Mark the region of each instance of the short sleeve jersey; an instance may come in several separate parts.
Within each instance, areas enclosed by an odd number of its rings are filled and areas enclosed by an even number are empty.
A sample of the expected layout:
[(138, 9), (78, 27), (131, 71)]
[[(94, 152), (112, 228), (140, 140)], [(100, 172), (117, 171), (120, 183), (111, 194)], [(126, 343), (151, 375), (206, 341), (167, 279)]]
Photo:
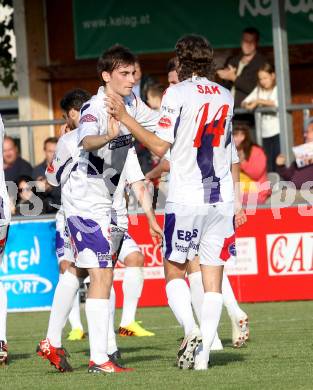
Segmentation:
[(4, 170), (3, 157), (3, 149), (4, 131), (4, 127), (2, 119), (0, 114), (0, 226), (3, 225), (7, 225), (10, 221), (11, 217), (10, 208), (10, 203), (6, 185), (5, 180)]
[[(70, 176), (70, 185), (72, 210), (70, 213), (87, 217), (97, 215), (100, 217), (107, 214), (111, 209), (113, 200), (113, 196), (119, 182), (129, 150), (132, 145), (132, 135), (126, 127), (120, 124), (120, 132), (118, 136), (100, 149), (90, 152), (80, 149), (80, 154), (77, 169), (73, 170)], [(80, 121), (78, 132), (77, 144), (80, 146), (82, 141), (86, 136), (95, 135), (106, 135), (108, 131), (108, 115), (106, 111), (105, 98), (105, 91), (103, 87), (100, 87), (97, 94), (82, 106), (80, 114)], [(151, 131), (155, 131), (160, 115), (149, 108), (138, 98), (133, 95), (123, 98), (127, 112), (143, 126)]]
[(234, 198), (233, 182), (231, 172), (231, 163), (239, 162), (236, 150), (232, 141), (232, 127), (231, 123), (233, 112), (233, 99), (229, 91), (218, 84), (211, 81), (206, 78), (193, 77), (168, 88), (162, 100), (161, 116), (156, 133), (159, 137), (171, 144), (169, 191), (167, 201), (182, 204), (204, 205), (225, 202), (232, 202)]

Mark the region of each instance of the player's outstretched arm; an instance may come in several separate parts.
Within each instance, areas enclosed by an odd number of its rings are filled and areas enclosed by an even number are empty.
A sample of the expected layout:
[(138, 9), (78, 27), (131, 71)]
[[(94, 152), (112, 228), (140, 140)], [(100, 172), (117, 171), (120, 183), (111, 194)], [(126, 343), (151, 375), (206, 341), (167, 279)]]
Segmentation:
[(160, 178), (162, 174), (162, 173), (171, 171), (170, 170), (170, 164), (168, 160), (164, 158), (165, 159), (162, 159), (158, 165), (151, 170), (152, 171), (147, 172), (145, 176), (147, 180), (151, 180)]
[(143, 127), (132, 117), (127, 113), (123, 99), (119, 95), (111, 93), (107, 95), (106, 99), (107, 107), (107, 112), (111, 115), (117, 120), (124, 124), (138, 141), (140, 142), (151, 151), (161, 158), (164, 155), (170, 146), (170, 143), (163, 140)]
[(155, 214), (152, 205), (152, 201), (151, 196), (143, 181), (142, 180), (136, 182), (131, 185), (137, 199), (147, 217), (149, 223), (150, 231), (152, 238), (161, 239), (163, 235), (162, 229), (159, 225), (156, 220)]
[(242, 207), (240, 196), (240, 164), (238, 163), (234, 163), (236, 164), (232, 164), (232, 168), (231, 168), (234, 186), (235, 202), (235, 228), (237, 228), (245, 223), (246, 223), (247, 219), (246, 215)]

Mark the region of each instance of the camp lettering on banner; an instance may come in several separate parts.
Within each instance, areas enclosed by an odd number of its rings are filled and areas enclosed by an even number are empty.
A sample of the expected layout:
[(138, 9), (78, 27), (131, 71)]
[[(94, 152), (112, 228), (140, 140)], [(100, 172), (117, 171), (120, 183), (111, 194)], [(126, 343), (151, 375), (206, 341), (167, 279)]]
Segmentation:
[[(184, 0), (176, 0), (170, 1), (160, 0), (156, 3), (152, 2), (133, 2), (130, 7), (129, 1), (123, 0), (116, 1), (112, 0), (94, 0), (89, 3), (83, 0), (73, 0), (73, 9), (76, 58), (80, 59), (97, 57), (107, 48), (117, 43), (125, 45), (135, 52), (140, 53), (152, 53), (172, 51), (178, 38), (187, 33), (194, 33), (201, 34), (207, 37), (214, 48), (226, 48), (239, 47), (242, 30), (247, 27), (256, 27), (261, 33), (261, 46), (272, 46), (272, 28), (271, 1), (243, 0), (221, 0), (217, 2), (199, 2), (191, 5), (190, 1)], [(313, 43), (313, 2), (308, 0), (285, 0), (285, 7), (287, 18), (288, 44)]]

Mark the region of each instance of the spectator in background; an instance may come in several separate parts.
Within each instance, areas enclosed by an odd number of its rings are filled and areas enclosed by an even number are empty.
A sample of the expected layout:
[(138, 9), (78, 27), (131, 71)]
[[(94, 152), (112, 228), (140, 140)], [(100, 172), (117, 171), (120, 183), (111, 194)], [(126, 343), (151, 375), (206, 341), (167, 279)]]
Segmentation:
[[(241, 53), (233, 57), (231, 57), (227, 60), (224, 68), (217, 71), (218, 76), (224, 81), (224, 85), (231, 90), (231, 92), (234, 98), (234, 107), (239, 108), (243, 100), (250, 94), (257, 84), (257, 73), (259, 69), (266, 61), (264, 57), (257, 51), (260, 35), (258, 30), (252, 27), (243, 30), (241, 42)], [(234, 119), (237, 121), (244, 121), (253, 124), (253, 116), (248, 114), (237, 114)]]
[(44, 177), (47, 166), (52, 162), (54, 154), (56, 149), (56, 145), (58, 141), (58, 137), (48, 137), (44, 142), (44, 150), (45, 158), (43, 162), (33, 168), (33, 175), (34, 179), (36, 179), (41, 176), (42, 177)]
[[(247, 109), (252, 110), (258, 107), (277, 107), (278, 101), (275, 72), (273, 66), (266, 62), (258, 71), (258, 84), (248, 96), (243, 101), (241, 106)], [(269, 172), (276, 170), (276, 158), (280, 152), (280, 127), (277, 113), (273, 112), (274, 113), (262, 113), (261, 120), (261, 132), (264, 149), (267, 155), (267, 168)]]
[(178, 62), (176, 57), (172, 57), (168, 62), (167, 66), (168, 80), (169, 86), (177, 84), (179, 81), (177, 71), (177, 62)]
[(39, 193), (37, 193), (37, 189), (33, 187), (33, 179), (29, 176), (23, 175), (19, 177), (17, 182), (18, 192), (16, 206), (14, 212), (15, 215), (34, 216), (47, 213), (49, 211), (49, 207), (47, 203), (45, 198)]
[(263, 149), (252, 142), (250, 134), (250, 128), (245, 124), (234, 126), (233, 133), (234, 142), (237, 148), (238, 154), (240, 161), (240, 181), (243, 194), (243, 204), (247, 204), (249, 193), (258, 193), (257, 198), (257, 204), (261, 204), (264, 203), (271, 193), (270, 189), (264, 189), (260, 191), (260, 187), (263, 183), (268, 181), (267, 175), (266, 164), (267, 159)]
[(33, 170), (33, 177), (37, 182), (37, 186), (46, 202), (49, 205), (48, 210), (50, 212), (56, 212), (57, 210), (53, 208), (53, 205), (61, 205), (61, 192), (60, 187), (52, 187), (46, 179), (45, 174), (46, 169), (48, 165), (52, 162), (54, 154), (56, 149), (56, 145), (58, 141), (58, 137), (48, 137), (44, 142), (44, 148), (45, 158), (43, 162), (36, 166)]
[(27, 161), (20, 157), (18, 149), (13, 138), (9, 136), (5, 136), (3, 144), (3, 155), (4, 165), (5, 181), (12, 181), (16, 183), (21, 175), (32, 176), (32, 167)]
[[(147, 75), (143, 75), (142, 72), (138, 59), (135, 64), (135, 84), (132, 90), (134, 94), (142, 99), (147, 104), (147, 91), (150, 85), (155, 84), (155, 80), (151, 77)], [(149, 150), (145, 148), (142, 144), (135, 140), (134, 144), (137, 154), (140, 165), (144, 174), (149, 171), (150, 171), (153, 166), (153, 161), (152, 156)]]
[(133, 88), (133, 93), (137, 96), (141, 98), (146, 104), (147, 101), (147, 90), (150, 85), (155, 83), (155, 81), (151, 76), (147, 75), (143, 75), (139, 61), (137, 60), (135, 64), (135, 84)]
[(163, 94), (164, 94), (165, 88), (162, 84), (156, 83), (150, 85), (147, 90), (147, 103), (151, 109), (155, 110), (160, 111), (162, 98)]
[[(291, 167), (286, 167), (286, 157), (282, 154), (276, 157), (277, 172), (285, 181), (290, 181), (294, 183), (297, 189), (301, 188), (302, 184), (313, 180), (313, 159), (308, 160), (306, 165), (302, 167), (298, 167), (295, 160), (290, 166)], [(304, 135), (305, 143), (309, 142), (313, 142), (313, 116), (306, 123)]]

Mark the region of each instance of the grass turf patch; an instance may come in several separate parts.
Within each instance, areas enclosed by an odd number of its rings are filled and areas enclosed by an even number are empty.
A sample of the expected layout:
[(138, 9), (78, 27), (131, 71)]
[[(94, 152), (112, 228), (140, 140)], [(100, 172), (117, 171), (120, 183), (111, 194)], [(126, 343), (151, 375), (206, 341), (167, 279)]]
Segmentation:
[[(249, 314), (251, 333), (251, 338), (246, 348), (236, 349), (231, 348), (231, 325), (227, 313), (223, 313), (219, 329), (219, 334), (225, 350), (211, 353), (212, 366), (208, 371), (202, 372), (179, 370), (175, 365), (176, 354), (182, 335), (182, 331), (168, 308), (144, 308), (137, 311), (137, 319), (142, 320), (144, 327), (155, 332), (157, 336), (140, 338), (132, 337), (117, 338), (125, 365), (136, 369), (132, 373), (108, 375), (94, 375), (86, 373), (89, 359), (88, 339), (69, 343), (64, 336), (64, 345), (71, 354), (70, 361), (75, 371), (71, 373), (60, 373), (35, 354), (36, 345), (40, 339), (44, 338), (47, 327), (49, 312), (21, 313), (9, 313), (8, 318), (8, 336), (10, 364), (0, 370), (0, 388), (5, 389), (102, 389), (106, 387), (110, 389), (181, 389), (190, 386), (194, 388), (210, 389), (312, 389), (313, 340), (312, 336), (313, 302), (290, 302), (246, 304), (240, 306)], [(117, 309), (116, 324), (119, 324), (120, 312)], [(86, 329), (85, 317), (82, 310), (82, 315)], [(64, 335), (68, 332), (67, 326)]]

